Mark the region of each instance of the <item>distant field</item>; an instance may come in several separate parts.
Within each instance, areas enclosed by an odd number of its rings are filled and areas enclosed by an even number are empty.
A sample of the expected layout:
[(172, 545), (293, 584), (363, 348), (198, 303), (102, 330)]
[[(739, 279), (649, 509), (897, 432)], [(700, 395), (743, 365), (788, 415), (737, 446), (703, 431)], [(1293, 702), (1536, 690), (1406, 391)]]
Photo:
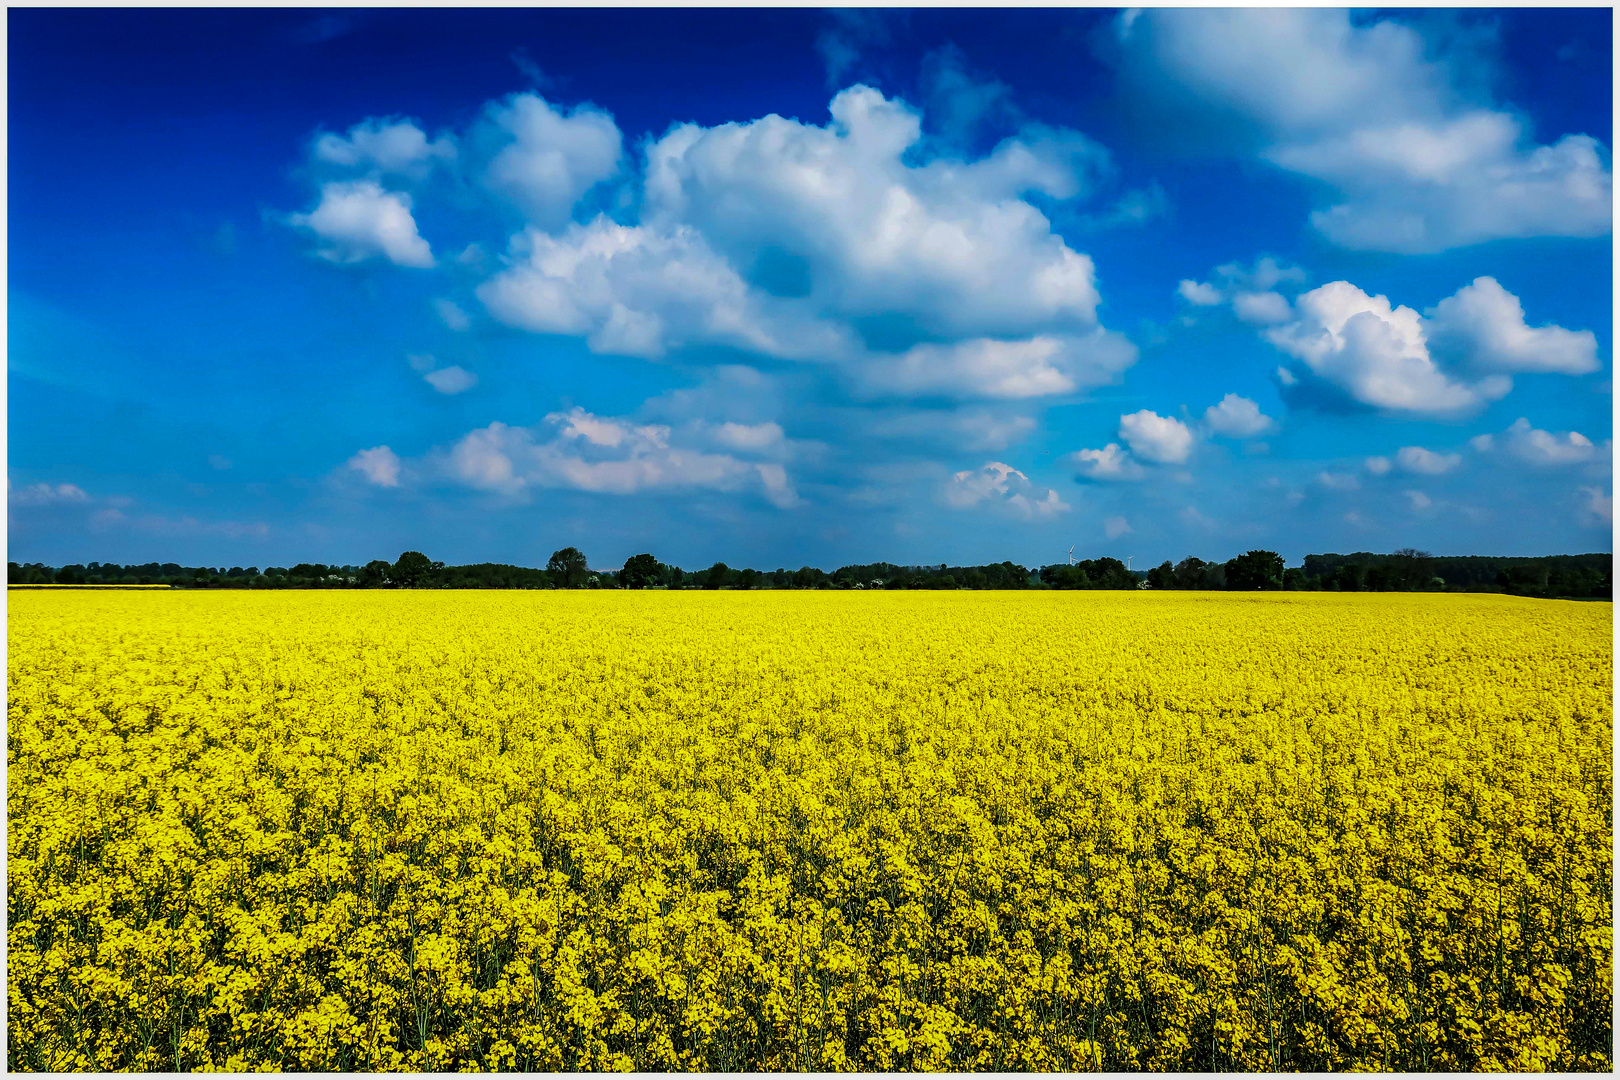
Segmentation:
[(1429, 594), (615, 592), (65, 593), (8, 599), (9, 1061), (12, 1070), (320, 1069), (1609, 1070), (1611, 1062), (1612, 610), (1609, 605)]

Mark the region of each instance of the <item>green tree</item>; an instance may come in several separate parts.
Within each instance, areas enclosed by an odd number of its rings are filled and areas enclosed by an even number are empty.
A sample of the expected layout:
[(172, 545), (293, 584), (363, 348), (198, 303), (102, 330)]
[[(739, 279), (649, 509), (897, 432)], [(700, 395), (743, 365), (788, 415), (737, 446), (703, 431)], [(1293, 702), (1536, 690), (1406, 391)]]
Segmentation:
[(1147, 581), (1150, 587), (1154, 589), (1167, 590), (1176, 588), (1174, 568), (1169, 560), (1165, 561), (1148, 572)]
[(407, 588), (416, 588), (426, 584), (434, 568), (434, 563), (420, 552), (406, 551), (401, 554), (389, 573), (389, 577), (395, 582)]
[(660, 565), (657, 559), (649, 553), (642, 553), (631, 557), (625, 563), (619, 574), (619, 581), (624, 588), (643, 589), (656, 583), (659, 577)]
[(804, 566), (792, 574), (792, 584), (798, 588), (812, 588), (818, 586), (828, 578), (825, 572), (816, 567)]
[(1064, 590), (1090, 588), (1091, 584), (1089, 577), (1083, 564), (1070, 565), (1064, 564), (1054, 564), (1041, 568), (1040, 575), (1041, 580), (1052, 588)]
[(718, 561), (707, 570), (705, 577), (705, 588), (712, 589), (718, 589), (727, 584), (731, 573), (730, 568), (723, 562)]
[(1256, 589), (1277, 590), (1282, 589), (1285, 564), (1282, 556), (1274, 552), (1262, 550), (1251, 550), (1231, 560), (1226, 565), (1227, 584), (1230, 589), (1251, 591)]
[(1392, 554), (1391, 561), (1399, 580), (1397, 588), (1407, 591), (1420, 591), (1428, 588), (1430, 580), (1435, 576), (1432, 567), (1432, 555), (1428, 552), (1409, 547), (1399, 549)]
[(1189, 556), (1174, 566), (1174, 588), (1186, 590), (1191, 590), (1208, 587), (1205, 582), (1206, 569), (1209, 565), (1203, 560), (1196, 557)]
[(565, 588), (576, 588), (584, 585), (589, 574), (586, 556), (577, 548), (570, 546), (554, 552), (551, 556), (546, 568), (554, 582)]
[(389, 582), (393, 567), (387, 561), (378, 559), (368, 562), (362, 569), (360, 573), (360, 583), (362, 587), (375, 588), (383, 587)]

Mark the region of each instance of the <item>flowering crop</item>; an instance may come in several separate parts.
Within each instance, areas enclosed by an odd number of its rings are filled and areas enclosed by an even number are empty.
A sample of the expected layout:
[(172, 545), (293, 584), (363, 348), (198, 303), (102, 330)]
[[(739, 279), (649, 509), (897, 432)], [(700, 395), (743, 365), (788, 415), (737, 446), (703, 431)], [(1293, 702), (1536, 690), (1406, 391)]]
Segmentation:
[(1412, 594), (373, 592), (268, 594), (61, 592), (8, 596), (8, 1066), (14, 1069), (1156, 1069), (1608, 1070), (1611, 1058), (1612, 647), (1609, 605)]

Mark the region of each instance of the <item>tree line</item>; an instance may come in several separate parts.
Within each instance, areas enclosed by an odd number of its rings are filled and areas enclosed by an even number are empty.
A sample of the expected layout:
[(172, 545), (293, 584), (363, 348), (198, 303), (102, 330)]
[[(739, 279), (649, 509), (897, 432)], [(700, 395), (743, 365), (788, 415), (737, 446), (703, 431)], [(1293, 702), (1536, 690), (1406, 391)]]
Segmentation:
[(1530, 557), (1435, 556), (1409, 547), (1387, 555), (1369, 553), (1306, 555), (1302, 567), (1288, 567), (1279, 553), (1255, 549), (1220, 563), (1193, 557), (1138, 571), (1109, 556), (1030, 568), (1009, 561), (975, 566), (872, 564), (849, 564), (830, 573), (815, 567), (767, 570), (734, 568), (721, 561), (703, 570), (686, 570), (645, 553), (634, 555), (618, 570), (593, 570), (581, 549), (569, 546), (554, 552), (543, 569), (496, 563), (449, 566), (414, 550), (402, 553), (394, 562), (378, 559), (361, 566), (300, 563), (290, 567), (185, 567), (175, 563), (120, 564), (95, 562), (52, 567), (39, 563), (8, 563), (9, 584), (114, 585), (167, 585), (184, 588), (429, 588), (476, 589), (624, 588), (639, 589), (1060, 589), (1085, 589), (1501, 592), (1538, 597), (1612, 598), (1612, 555), (1608, 553)]

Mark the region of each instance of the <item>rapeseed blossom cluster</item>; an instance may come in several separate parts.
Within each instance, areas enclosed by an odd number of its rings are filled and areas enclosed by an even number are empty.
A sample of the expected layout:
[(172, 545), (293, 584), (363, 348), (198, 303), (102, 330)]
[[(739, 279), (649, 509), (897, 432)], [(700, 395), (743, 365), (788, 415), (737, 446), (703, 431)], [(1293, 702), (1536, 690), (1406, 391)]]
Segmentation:
[(1485, 596), (1147, 593), (400, 593), (12, 593), (8, 663), (9, 1068), (26, 1070), (301, 1069), (1609, 1070), (1611, 1063), (1611, 608)]

